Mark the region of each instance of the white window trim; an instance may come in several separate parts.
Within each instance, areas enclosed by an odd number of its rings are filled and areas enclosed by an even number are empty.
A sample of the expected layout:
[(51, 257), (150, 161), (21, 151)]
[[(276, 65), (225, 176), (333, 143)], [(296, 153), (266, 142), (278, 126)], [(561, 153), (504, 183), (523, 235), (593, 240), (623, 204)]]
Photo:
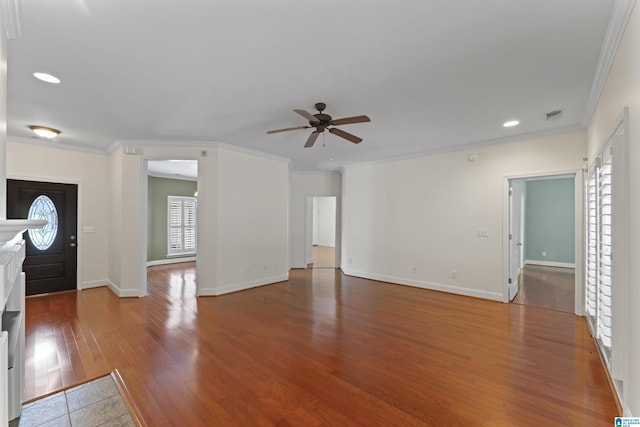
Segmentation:
[(611, 276), (611, 339), (609, 348), (602, 342), (598, 321), (599, 307), (590, 310), (588, 298), (594, 283), (589, 282), (589, 267), (590, 243), (588, 231), (590, 213), (587, 199), (585, 205), (587, 209), (586, 214), (585, 243), (585, 312), (591, 332), (594, 337), (613, 380), (620, 401), (624, 402), (623, 385), (628, 377), (628, 355), (629, 302), (629, 208), (628, 201), (629, 197), (628, 138), (628, 109), (625, 108), (590, 167), (587, 182), (586, 196), (589, 197), (588, 188), (601, 166), (603, 157), (610, 155), (612, 160), (611, 181)]

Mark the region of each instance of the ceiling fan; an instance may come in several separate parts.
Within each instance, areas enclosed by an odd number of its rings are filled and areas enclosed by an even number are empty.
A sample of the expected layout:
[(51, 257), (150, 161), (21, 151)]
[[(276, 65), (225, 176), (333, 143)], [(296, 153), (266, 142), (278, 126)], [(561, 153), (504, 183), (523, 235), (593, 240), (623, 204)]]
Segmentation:
[(315, 128), (315, 130), (311, 133), (304, 146), (306, 148), (312, 147), (320, 134), (326, 130), (333, 134), (348, 140), (356, 144), (360, 143), (363, 139), (338, 128), (328, 126), (334, 126), (357, 123), (370, 122), (370, 118), (365, 115), (349, 117), (338, 119), (333, 119), (330, 115), (322, 113), (326, 107), (326, 103), (316, 103), (315, 107), (319, 112), (315, 114), (311, 114), (305, 110), (299, 109), (292, 110), (304, 117), (309, 121), (309, 125), (273, 130), (267, 131), (267, 135), (280, 132), (302, 129)]

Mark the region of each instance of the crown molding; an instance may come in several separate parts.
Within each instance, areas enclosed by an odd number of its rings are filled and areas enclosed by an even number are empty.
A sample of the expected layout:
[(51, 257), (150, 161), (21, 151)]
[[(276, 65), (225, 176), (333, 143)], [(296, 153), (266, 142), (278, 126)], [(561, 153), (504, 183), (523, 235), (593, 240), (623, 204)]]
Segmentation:
[(256, 150), (238, 146), (221, 142), (203, 141), (173, 140), (164, 140), (160, 141), (148, 140), (116, 140), (107, 151), (109, 154), (113, 152), (121, 146), (167, 148), (219, 148), (239, 152), (269, 159), (291, 163), (291, 159)]
[(175, 175), (156, 172), (151, 172), (147, 171), (147, 175), (151, 177), (167, 179), (178, 180), (184, 181), (197, 182), (198, 178), (197, 177), (193, 177), (182, 175)]
[(119, 148), (123, 146), (163, 148), (216, 148), (220, 143), (217, 142), (205, 141), (175, 140), (149, 140), (127, 139), (117, 139), (106, 150), (107, 154), (111, 154)]
[(350, 169), (366, 166), (385, 164), (403, 160), (432, 156), (442, 154), (478, 149), (490, 146), (507, 144), (571, 133), (576, 132), (586, 132), (585, 128), (579, 124), (577, 125), (571, 125), (559, 128), (541, 131), (523, 133), (507, 137), (496, 139), (491, 139), (469, 143), (452, 147), (444, 147), (420, 151), (373, 161), (346, 164), (340, 169), (343, 173)]
[(31, 138), (20, 137), (16, 137), (8, 135), (6, 140), (10, 143), (13, 142), (17, 143), (34, 145), (42, 147), (64, 150), (81, 152), (98, 155), (107, 155), (108, 153), (104, 150), (86, 147), (64, 144), (49, 140), (35, 137)]
[(20, 0), (0, 0), (0, 12), (2, 15), (6, 35), (8, 40), (20, 38), (22, 35), (22, 24)]
[(332, 176), (339, 175), (341, 174), (339, 170), (327, 171), (319, 171), (299, 170), (292, 170), (291, 174), (295, 176), (295, 175), (308, 176), (316, 176), (320, 175), (327, 176)]
[(627, 25), (635, 4), (637, 0), (615, 0), (603, 42), (597, 67), (596, 72), (585, 108), (582, 123), (583, 127), (587, 127), (590, 123), (608, 76)]

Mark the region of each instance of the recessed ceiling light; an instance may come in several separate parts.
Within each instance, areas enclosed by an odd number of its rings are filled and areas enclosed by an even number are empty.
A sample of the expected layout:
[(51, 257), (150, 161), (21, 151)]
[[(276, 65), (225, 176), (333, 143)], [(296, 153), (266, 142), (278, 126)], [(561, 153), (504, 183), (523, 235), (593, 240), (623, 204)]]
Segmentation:
[(38, 72), (36, 72), (32, 75), (36, 78), (42, 81), (48, 82), (49, 83), (58, 84), (62, 81), (60, 79), (50, 74), (46, 73)]
[(32, 125), (28, 127), (38, 136), (44, 138), (50, 139), (55, 137), (62, 132), (59, 131), (59, 130), (52, 128), (42, 126), (38, 126)]
[(508, 121), (503, 124), (504, 127), (512, 127), (517, 126), (520, 122), (517, 120), (510, 120), (512, 121)]

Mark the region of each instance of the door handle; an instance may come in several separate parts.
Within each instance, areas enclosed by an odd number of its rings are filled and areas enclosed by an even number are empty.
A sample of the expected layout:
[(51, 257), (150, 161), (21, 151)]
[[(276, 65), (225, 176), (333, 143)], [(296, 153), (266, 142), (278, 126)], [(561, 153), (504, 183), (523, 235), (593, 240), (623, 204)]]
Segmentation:
[(515, 245), (519, 246), (522, 246), (522, 243), (518, 243)]

